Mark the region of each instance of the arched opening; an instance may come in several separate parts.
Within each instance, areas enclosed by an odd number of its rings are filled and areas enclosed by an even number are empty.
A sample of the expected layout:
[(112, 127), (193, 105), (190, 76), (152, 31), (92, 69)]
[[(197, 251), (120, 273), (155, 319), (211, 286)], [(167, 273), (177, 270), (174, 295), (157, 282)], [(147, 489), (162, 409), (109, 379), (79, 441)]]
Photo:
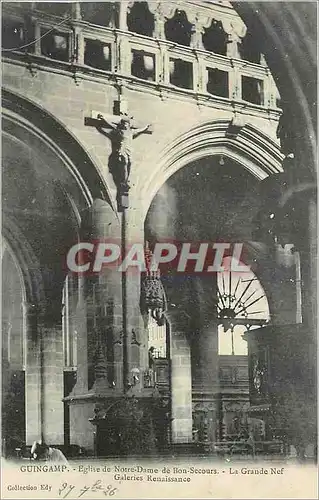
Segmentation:
[[(175, 362), (182, 363), (187, 372), (183, 384), (191, 384), (192, 398), (194, 406), (191, 425), (185, 433), (184, 440), (193, 439), (199, 443), (208, 438), (213, 441), (223, 438), (225, 432), (231, 435), (233, 427), (234, 408), (227, 410), (227, 398), (237, 385), (243, 388), (239, 407), (249, 404), (247, 342), (240, 337), (249, 328), (256, 328), (267, 323), (270, 318), (268, 301), (255, 271), (235, 272), (229, 273), (229, 264), (236, 241), (244, 242), (243, 256), (240, 263), (234, 258), (237, 265), (243, 265), (247, 258), (252, 263), (251, 251), (252, 227), (258, 203), (256, 196), (259, 180), (241, 164), (228, 157), (226, 150), (224, 155), (208, 156), (184, 166), (166, 180), (151, 203), (145, 222), (145, 237), (153, 246), (158, 241), (190, 242), (198, 252), (198, 244), (202, 242), (219, 243), (230, 243), (224, 261), (227, 270), (223, 272), (193, 274), (195, 261), (181, 274), (174, 268), (163, 272), (161, 278), (167, 294), (168, 310), (171, 325), (172, 347), (171, 351), (172, 367), (171, 391), (172, 397), (172, 415), (175, 419), (175, 407), (182, 389), (175, 389), (175, 384), (181, 384), (180, 374), (174, 371)], [(209, 409), (207, 414), (201, 409), (203, 392), (210, 397), (211, 404), (220, 410)], [(223, 421), (231, 420), (227, 430), (223, 429)], [(187, 401), (183, 411), (188, 413), (191, 401)], [(172, 426), (173, 439), (180, 432)], [(191, 428), (194, 432), (192, 437), (189, 433)], [(225, 400), (225, 390), (228, 395)]]
[(143, 35), (151, 37), (154, 31), (154, 15), (150, 11), (147, 2), (142, 2), (134, 2), (127, 15), (127, 26), (129, 31)]
[(182, 10), (176, 9), (173, 17), (167, 20), (165, 24), (165, 36), (167, 40), (183, 45), (188, 46), (190, 45), (191, 37), (191, 29), (192, 25), (187, 18), (187, 14)]
[(209, 51), (222, 55), (226, 55), (228, 37), (226, 33), (223, 28), (222, 22), (217, 20), (213, 19), (211, 24), (209, 28), (204, 28), (204, 32), (202, 36), (202, 40), (204, 48)]
[[(2, 184), (4, 192), (3, 203), (3, 219), (8, 233), (18, 240), (19, 258), (29, 246), (34, 259), (26, 262), (27, 276), (31, 275), (27, 298), (20, 301), (27, 306), (28, 337), (26, 357), (25, 385), (20, 384), (23, 395), (16, 399), (22, 403), (24, 397), (27, 417), (23, 426), (24, 435), (22, 441), (28, 445), (42, 437), (50, 443), (61, 445), (70, 443), (70, 426), (69, 409), (62, 399), (68, 396), (74, 386), (77, 363), (76, 330), (74, 313), (79, 299), (78, 281), (67, 276), (66, 256), (70, 248), (80, 238), (81, 220), (91, 203), (93, 193), (102, 196), (102, 184), (96, 183), (98, 171), (88, 169), (84, 179), (75, 166), (76, 141), (70, 149), (70, 157), (66, 150), (74, 140), (70, 135), (69, 141), (50, 138), (45, 133), (49, 118), (41, 112), (42, 130), (38, 130), (28, 118), (34, 117), (32, 107), (25, 102), (26, 112), (23, 119), (12, 110), (5, 110), (2, 147), (3, 161)], [(82, 163), (86, 155), (84, 150), (79, 156)], [(38, 289), (39, 283), (34, 279), (39, 275), (42, 288)], [(61, 128), (57, 127), (54, 132), (65, 134)], [(93, 192), (89, 186), (92, 181)]]
[(261, 60), (261, 51), (258, 42), (254, 36), (248, 31), (244, 37), (239, 45), (239, 51), (242, 59), (258, 64), (260, 64)]

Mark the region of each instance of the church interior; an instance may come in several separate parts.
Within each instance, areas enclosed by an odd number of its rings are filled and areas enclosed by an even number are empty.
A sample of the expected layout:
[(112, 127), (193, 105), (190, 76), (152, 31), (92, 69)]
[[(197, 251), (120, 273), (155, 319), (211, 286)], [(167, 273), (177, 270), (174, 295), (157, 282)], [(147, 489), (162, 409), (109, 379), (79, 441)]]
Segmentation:
[[(6, 458), (27, 454), (33, 442), (40, 439), (61, 449), (67, 457), (149, 456), (168, 455), (221, 457), (235, 455), (317, 460), (317, 324), (316, 91), (316, 2), (236, 2), (205, 0), (158, 1), (121, 1), (97, 2), (2, 2), (2, 453)], [(97, 273), (72, 273), (65, 262), (69, 249), (78, 242), (118, 242), (123, 252), (139, 242), (151, 258), (158, 242), (225, 242), (224, 267), (213, 273), (180, 272), (172, 265), (154, 274), (148, 266), (140, 272), (104, 267)], [(235, 243), (242, 243), (242, 254), (234, 258)], [(247, 267), (234, 271), (232, 261)]]

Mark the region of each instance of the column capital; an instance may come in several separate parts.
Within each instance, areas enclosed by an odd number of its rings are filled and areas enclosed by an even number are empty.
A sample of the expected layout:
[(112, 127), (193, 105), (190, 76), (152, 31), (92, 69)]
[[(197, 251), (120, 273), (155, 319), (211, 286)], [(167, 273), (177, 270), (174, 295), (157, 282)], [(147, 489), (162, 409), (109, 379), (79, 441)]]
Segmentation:
[(231, 39), (241, 41), (242, 38), (246, 35), (247, 29), (245, 25), (241, 19), (239, 17), (238, 19), (232, 18), (233, 19), (225, 18), (221, 18), (220, 20), (222, 24), (223, 28), (225, 32)]

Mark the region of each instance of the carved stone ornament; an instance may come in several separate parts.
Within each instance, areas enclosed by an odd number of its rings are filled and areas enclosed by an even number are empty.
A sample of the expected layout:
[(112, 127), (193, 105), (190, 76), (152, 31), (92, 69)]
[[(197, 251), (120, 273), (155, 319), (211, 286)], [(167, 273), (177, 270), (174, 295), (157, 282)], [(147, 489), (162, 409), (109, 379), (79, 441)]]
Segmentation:
[(262, 390), (263, 380), (265, 369), (263, 366), (262, 367), (258, 358), (254, 358), (253, 369), (253, 381), (254, 387), (258, 394), (261, 394)]
[(107, 378), (107, 366), (102, 347), (100, 344), (97, 347), (95, 357), (95, 364), (94, 369), (95, 379), (100, 379)]
[(142, 277), (141, 282), (141, 309), (143, 313), (150, 311), (152, 316), (160, 327), (165, 324), (165, 312), (167, 308), (167, 303), (164, 288), (161, 281), (159, 270), (155, 271), (151, 271), (152, 252), (146, 247), (145, 254), (146, 271)]

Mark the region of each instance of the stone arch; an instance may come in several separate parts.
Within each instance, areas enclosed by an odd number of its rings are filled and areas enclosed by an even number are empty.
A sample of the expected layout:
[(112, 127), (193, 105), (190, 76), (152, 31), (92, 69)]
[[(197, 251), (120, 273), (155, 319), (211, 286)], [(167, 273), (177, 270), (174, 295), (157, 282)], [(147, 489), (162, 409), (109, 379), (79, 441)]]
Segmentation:
[(25, 292), (25, 299), (28, 304), (36, 307), (43, 303), (44, 299), (44, 287), (39, 263), (28, 241), (14, 222), (7, 215), (3, 217), (2, 224), (2, 233), (4, 238), (7, 242), (13, 254), (21, 273)]
[(100, 175), (95, 165), (88, 152), (84, 150), (74, 135), (50, 113), (39, 106), (30, 100), (7, 89), (3, 89), (2, 94), (3, 116), (3, 130), (5, 133), (7, 127), (9, 134), (14, 136), (14, 133), (19, 127), (29, 131), (36, 139), (47, 146), (65, 165), (78, 185), (83, 195), (85, 206), (90, 206), (94, 198), (100, 198), (102, 193), (103, 198), (107, 201), (116, 213), (116, 204), (112, 197), (108, 187)]
[(270, 138), (250, 124), (243, 126), (235, 135), (231, 131), (231, 123), (227, 120), (220, 120), (201, 124), (178, 137), (163, 150), (156, 167), (149, 179), (142, 189), (143, 209), (145, 217), (154, 196), (167, 179), (180, 169), (194, 161), (208, 156), (221, 155), (226, 156), (240, 164), (256, 177), (261, 180), (271, 174), (282, 172), (281, 164), (282, 156), (278, 145)]

